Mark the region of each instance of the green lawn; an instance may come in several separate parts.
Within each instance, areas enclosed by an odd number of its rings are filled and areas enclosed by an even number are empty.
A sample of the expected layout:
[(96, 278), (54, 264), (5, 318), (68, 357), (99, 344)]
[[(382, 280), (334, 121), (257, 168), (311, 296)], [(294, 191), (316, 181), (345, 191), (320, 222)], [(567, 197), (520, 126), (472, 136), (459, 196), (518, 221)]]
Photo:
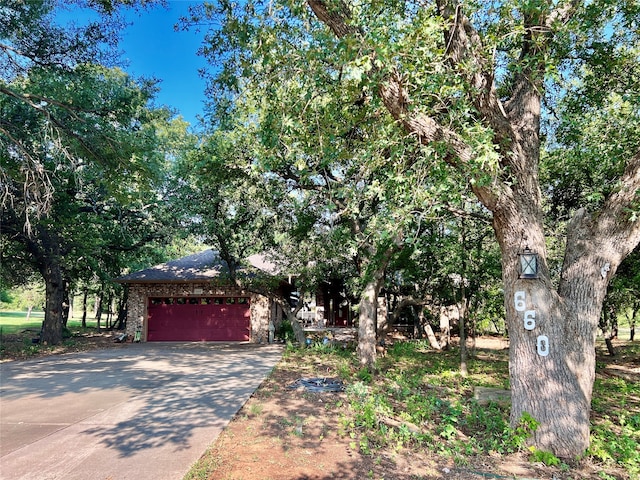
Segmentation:
[[(40, 311), (33, 311), (27, 321), (27, 311), (0, 311), (0, 327), (5, 335), (19, 332), (28, 329), (40, 330), (44, 316), (44, 312)], [(81, 328), (81, 314), (68, 321), (67, 327), (71, 328)], [(92, 318), (87, 318), (87, 327), (96, 327), (96, 321)]]

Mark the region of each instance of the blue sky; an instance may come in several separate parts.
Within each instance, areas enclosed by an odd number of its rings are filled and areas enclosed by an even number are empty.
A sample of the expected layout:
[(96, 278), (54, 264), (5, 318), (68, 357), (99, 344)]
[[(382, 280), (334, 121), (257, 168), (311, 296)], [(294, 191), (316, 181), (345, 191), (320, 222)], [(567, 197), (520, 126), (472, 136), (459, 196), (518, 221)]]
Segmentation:
[(186, 0), (168, 0), (166, 9), (159, 7), (146, 11), (127, 15), (132, 24), (123, 33), (120, 49), (124, 51), (122, 58), (126, 64), (124, 69), (134, 76), (154, 77), (162, 81), (158, 85), (160, 89), (155, 102), (157, 106), (165, 105), (175, 108), (193, 127), (197, 122), (196, 117), (203, 114), (203, 108), (205, 81), (199, 77), (198, 70), (206, 65), (205, 60), (196, 54), (204, 36), (204, 32), (198, 33), (194, 30), (174, 32), (174, 26), (180, 17), (186, 15), (190, 6), (201, 2)]

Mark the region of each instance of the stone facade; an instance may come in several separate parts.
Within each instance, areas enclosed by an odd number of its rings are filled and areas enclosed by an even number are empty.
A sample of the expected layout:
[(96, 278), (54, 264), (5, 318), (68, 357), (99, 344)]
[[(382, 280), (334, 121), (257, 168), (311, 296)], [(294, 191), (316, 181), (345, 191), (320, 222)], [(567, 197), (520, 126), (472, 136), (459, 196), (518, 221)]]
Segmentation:
[(261, 295), (243, 290), (237, 286), (229, 285), (215, 285), (211, 282), (205, 282), (197, 283), (132, 283), (128, 285), (129, 291), (127, 309), (127, 328), (126, 332), (129, 338), (134, 339), (137, 330), (141, 332), (141, 341), (147, 341), (147, 307), (149, 303), (149, 297), (153, 297), (226, 296), (245, 296), (250, 298), (250, 342), (255, 343), (267, 342), (269, 322), (272, 318), (273, 309), (271, 300)]

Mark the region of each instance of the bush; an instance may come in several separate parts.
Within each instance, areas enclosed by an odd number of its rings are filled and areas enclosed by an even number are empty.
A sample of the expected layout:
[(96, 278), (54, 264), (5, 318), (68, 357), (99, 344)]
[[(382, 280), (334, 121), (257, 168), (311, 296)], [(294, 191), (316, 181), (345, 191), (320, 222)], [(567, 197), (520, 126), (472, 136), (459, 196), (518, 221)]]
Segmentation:
[(277, 336), (287, 343), (293, 343), (296, 341), (294, 332), (290, 320), (284, 319), (280, 325), (276, 333)]

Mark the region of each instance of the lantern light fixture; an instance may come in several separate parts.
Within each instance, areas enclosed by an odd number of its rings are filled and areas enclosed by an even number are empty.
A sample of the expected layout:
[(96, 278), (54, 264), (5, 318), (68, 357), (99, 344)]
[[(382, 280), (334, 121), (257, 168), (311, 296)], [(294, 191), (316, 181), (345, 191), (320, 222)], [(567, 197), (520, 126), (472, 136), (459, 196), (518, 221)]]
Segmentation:
[(520, 266), (520, 279), (535, 279), (539, 277), (538, 270), (538, 254), (530, 250), (528, 244), (521, 253), (518, 253)]

